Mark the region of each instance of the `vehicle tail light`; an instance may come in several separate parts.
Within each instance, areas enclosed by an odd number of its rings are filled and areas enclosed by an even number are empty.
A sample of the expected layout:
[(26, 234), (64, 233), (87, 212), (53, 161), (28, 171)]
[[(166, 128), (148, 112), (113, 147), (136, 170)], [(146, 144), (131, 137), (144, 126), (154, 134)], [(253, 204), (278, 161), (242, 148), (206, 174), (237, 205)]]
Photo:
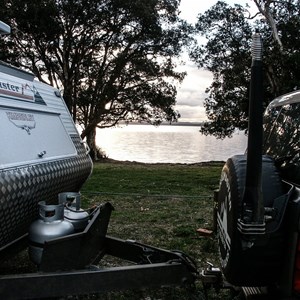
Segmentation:
[(293, 287), (294, 291), (300, 294), (300, 240), (298, 240), (296, 256), (295, 258), (294, 273)]

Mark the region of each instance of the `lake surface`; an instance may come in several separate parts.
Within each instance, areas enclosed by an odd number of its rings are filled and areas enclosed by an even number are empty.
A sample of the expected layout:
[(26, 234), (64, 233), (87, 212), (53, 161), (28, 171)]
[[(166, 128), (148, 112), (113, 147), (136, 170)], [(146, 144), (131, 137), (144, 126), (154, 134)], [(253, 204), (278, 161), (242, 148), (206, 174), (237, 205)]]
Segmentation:
[(149, 125), (133, 125), (125, 126), (125, 127), (101, 129), (97, 129), (96, 143), (106, 154), (109, 158), (124, 161), (134, 161), (148, 163), (193, 163), (209, 161), (226, 161), (227, 158), (235, 154), (241, 154), (245, 152), (247, 142), (247, 138), (243, 133), (235, 134), (232, 138), (228, 138), (221, 140), (211, 136), (202, 135), (199, 131), (199, 127), (195, 126), (172, 126), (164, 125), (157, 127)]

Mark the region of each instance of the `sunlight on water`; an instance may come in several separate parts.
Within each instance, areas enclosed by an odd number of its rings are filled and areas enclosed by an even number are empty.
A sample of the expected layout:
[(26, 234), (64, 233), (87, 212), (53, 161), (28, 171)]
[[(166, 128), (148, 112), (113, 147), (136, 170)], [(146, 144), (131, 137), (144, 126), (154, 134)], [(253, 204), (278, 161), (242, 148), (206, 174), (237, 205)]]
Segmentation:
[(146, 125), (132, 125), (119, 128), (97, 129), (97, 144), (107, 155), (111, 159), (126, 161), (135, 161), (149, 163), (192, 163), (208, 161), (224, 161), (229, 157), (235, 154), (241, 154), (245, 152), (247, 140), (244, 134), (236, 134), (231, 138), (220, 140), (210, 136), (206, 136), (199, 133), (199, 127), (195, 126), (169, 126), (165, 125), (157, 127)]

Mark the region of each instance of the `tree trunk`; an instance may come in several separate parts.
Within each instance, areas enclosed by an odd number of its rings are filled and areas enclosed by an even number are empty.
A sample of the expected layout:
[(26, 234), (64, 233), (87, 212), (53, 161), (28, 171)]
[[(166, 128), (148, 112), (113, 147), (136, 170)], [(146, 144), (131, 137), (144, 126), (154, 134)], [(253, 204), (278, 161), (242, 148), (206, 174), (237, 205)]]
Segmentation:
[(284, 50), (282, 42), (280, 37), (278, 33), (278, 28), (277, 30), (276, 22), (270, 10), (270, 5), (276, 1), (270, 0), (254, 0), (254, 2), (256, 5), (259, 11), (266, 19), (272, 31), (273, 37), (275, 41), (279, 46), (281, 52), (285, 51)]
[(68, 92), (67, 89), (65, 89), (63, 95), (64, 100), (71, 115), (72, 115), (72, 107), (73, 109), (72, 102), (72, 97), (71, 93)]
[(89, 130), (87, 134), (86, 135), (86, 141), (90, 149), (90, 155), (93, 161), (97, 160), (98, 158), (98, 152), (96, 142), (96, 128), (92, 128), (94, 129)]

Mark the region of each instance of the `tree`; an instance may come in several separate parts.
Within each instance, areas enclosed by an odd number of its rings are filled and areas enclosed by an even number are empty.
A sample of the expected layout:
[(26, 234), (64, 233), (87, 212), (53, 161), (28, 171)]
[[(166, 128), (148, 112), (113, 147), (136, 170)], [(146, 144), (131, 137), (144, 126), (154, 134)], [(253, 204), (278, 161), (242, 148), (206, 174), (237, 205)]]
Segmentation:
[(232, 135), (235, 129), (246, 130), (248, 118), (248, 103), (251, 57), (251, 49), (252, 35), (257, 28), (263, 37), (264, 47), (264, 107), (276, 96), (290, 91), (299, 85), (300, 42), (299, 35), (299, 18), (300, 6), (297, 0), (275, 1), (265, 1), (269, 3), (268, 10), (276, 24), (277, 35), (282, 43), (282, 48), (274, 34), (274, 28), (269, 26), (269, 22), (265, 22), (262, 16), (255, 22), (249, 18), (247, 9), (239, 5), (230, 6), (221, 1), (199, 17), (196, 27), (197, 33), (206, 37), (207, 43), (196, 48), (191, 55), (198, 66), (206, 68), (213, 73), (213, 82), (207, 90), (208, 95), (204, 103), (208, 119), (201, 129), (203, 134), (212, 134), (221, 138)]
[(46, 0), (40, 1), (12, 0), (5, 2), (6, 11), (3, 10), (1, 17), (6, 17), (13, 28), (13, 34), (2, 47), (6, 50), (5, 60), (31, 70), (43, 81), (47, 81), (51, 84), (62, 87), (65, 100), (74, 117), (83, 128), (82, 138), (86, 138), (91, 150), (92, 157), (96, 158), (97, 151), (95, 142), (96, 128), (113, 126), (122, 121), (131, 122), (137, 120), (157, 124), (164, 120), (175, 121), (180, 116), (174, 109), (176, 94), (175, 82), (181, 81), (186, 73), (175, 72), (175, 58), (179, 56), (183, 47), (189, 43), (190, 26), (178, 17), (178, 0), (101, 0)]
[(273, 36), (274, 39), (278, 44), (281, 51), (283, 50), (283, 45), (277, 29), (276, 22), (273, 15), (271, 8), (271, 4), (276, 4), (277, 1), (271, 0), (253, 0), (257, 7), (259, 11), (265, 18), (271, 29)]

